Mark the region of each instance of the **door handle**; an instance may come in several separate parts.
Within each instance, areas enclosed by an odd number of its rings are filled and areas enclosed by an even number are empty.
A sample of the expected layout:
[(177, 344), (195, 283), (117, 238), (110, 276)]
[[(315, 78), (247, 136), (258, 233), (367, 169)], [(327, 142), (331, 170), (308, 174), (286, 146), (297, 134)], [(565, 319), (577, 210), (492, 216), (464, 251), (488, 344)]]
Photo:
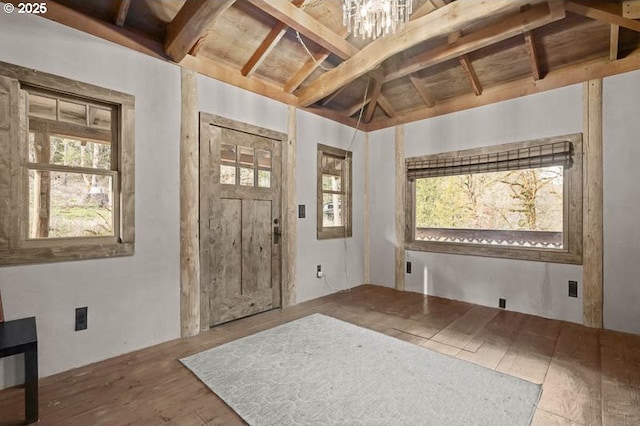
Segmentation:
[(274, 226), (273, 231), (274, 244), (279, 244), (281, 235), (280, 226)]

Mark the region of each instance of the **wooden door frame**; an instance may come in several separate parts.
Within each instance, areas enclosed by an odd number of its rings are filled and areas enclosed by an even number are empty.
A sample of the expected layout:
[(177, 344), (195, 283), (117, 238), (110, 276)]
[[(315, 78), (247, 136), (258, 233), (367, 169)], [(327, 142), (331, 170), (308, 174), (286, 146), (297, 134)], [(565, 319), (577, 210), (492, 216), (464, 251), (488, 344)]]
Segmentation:
[[(208, 127), (212, 125), (280, 141), (282, 170), (281, 183), (281, 197), (280, 216), (282, 220), (281, 259), (281, 307), (292, 305), (295, 298), (295, 287), (294, 276), (291, 272), (293, 264), (290, 254), (296, 251), (289, 248), (295, 245), (295, 231), (290, 231), (293, 223), (295, 227), (295, 218), (288, 213), (295, 210), (291, 191), (286, 190), (288, 185), (295, 177), (292, 173), (290, 149), (291, 145), (289, 136), (284, 133), (241, 122), (205, 112), (199, 112), (199, 126), (198, 147), (204, 143), (208, 143)], [(209, 301), (202, 297), (202, 275), (198, 274), (199, 282), (197, 286), (189, 286), (198, 292), (199, 303), (197, 316), (201, 332), (209, 329), (208, 312), (207, 305)], [(201, 251), (199, 243), (197, 255), (200, 260), (199, 265), (202, 266)], [(199, 161), (200, 151), (198, 150), (198, 177), (200, 172)], [(183, 291), (181, 297), (189, 297)], [(198, 187), (197, 195), (200, 200), (200, 192)]]

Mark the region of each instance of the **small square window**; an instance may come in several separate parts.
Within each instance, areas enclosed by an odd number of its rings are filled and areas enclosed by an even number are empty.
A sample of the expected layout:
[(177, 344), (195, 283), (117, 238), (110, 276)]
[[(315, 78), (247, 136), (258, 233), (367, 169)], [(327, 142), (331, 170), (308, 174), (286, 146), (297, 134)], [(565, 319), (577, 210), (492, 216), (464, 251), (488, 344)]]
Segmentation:
[(270, 188), (271, 186), (271, 172), (266, 170), (259, 170), (258, 173), (258, 186), (262, 188)]
[(239, 160), (238, 162), (243, 165), (255, 166), (254, 165), (254, 152), (253, 148), (243, 147), (244, 146), (239, 146)]
[(254, 186), (254, 169), (246, 168), (240, 168), (240, 185), (243, 186)]
[(236, 185), (236, 166), (222, 165), (220, 167), (220, 183), (225, 184)]

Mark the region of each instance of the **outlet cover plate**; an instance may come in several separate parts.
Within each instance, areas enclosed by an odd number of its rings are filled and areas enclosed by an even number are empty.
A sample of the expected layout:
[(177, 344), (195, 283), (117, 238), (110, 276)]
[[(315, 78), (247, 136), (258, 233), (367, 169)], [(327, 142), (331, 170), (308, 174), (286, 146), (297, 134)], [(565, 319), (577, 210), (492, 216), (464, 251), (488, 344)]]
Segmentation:
[(88, 307), (79, 307), (81, 308), (76, 308), (75, 313), (75, 331), (79, 331), (87, 329), (88, 323)]
[(577, 281), (573, 281), (572, 280), (568, 281), (568, 296), (571, 297), (578, 297), (578, 294)]
[(506, 307), (506, 299), (500, 298), (499, 299), (499, 308), (501, 308), (505, 309)]

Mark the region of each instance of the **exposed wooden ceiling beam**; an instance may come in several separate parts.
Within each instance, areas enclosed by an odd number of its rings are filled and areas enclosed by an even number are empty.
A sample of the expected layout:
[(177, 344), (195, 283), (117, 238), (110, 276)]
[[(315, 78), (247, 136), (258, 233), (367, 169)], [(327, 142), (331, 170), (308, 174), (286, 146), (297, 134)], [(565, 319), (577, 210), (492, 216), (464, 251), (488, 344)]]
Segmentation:
[(168, 56), (176, 62), (180, 62), (206, 33), (208, 29), (217, 17), (233, 4), (235, 0), (204, 1), (196, 0), (187, 0), (176, 16), (167, 27), (167, 34), (165, 42), (165, 51)]
[(313, 58), (308, 59), (304, 64), (285, 84), (284, 87), (285, 92), (291, 93), (297, 89), (319, 66), (323, 62), (330, 56), (330, 52), (323, 50), (324, 51), (313, 54)]
[(414, 87), (422, 99), (426, 106), (430, 108), (434, 106), (435, 102), (431, 96), (423, 85), (419, 78), (412, 75), (409, 78)]
[(622, 15), (622, 6), (618, 3), (610, 3), (601, 1), (597, 2), (591, 2), (587, 5), (573, 1), (569, 1), (564, 5), (567, 11), (593, 19), (602, 21), (611, 24), (613, 24), (639, 32), (640, 32), (640, 22), (635, 20), (624, 18)]
[[(297, 89), (320, 65), (323, 62), (328, 58), (331, 53), (328, 49), (323, 51), (315, 53), (313, 59), (310, 58), (284, 85), (284, 89), (287, 93), (291, 93)], [(444, 2), (436, 0), (432, 0), (426, 2), (409, 17), (410, 21), (417, 19), (431, 12), (437, 8), (434, 4), (434, 1), (439, 4)], [(349, 34), (345, 27), (337, 35), (343, 39), (346, 39)], [(335, 94), (339, 93), (337, 90), (334, 94), (326, 98), (322, 105), (325, 105), (332, 100)]]
[(544, 79), (535, 82), (529, 77), (497, 86), (493, 86), (486, 89), (481, 97), (470, 94), (457, 97), (439, 103), (432, 108), (417, 108), (409, 111), (405, 111), (393, 118), (379, 118), (364, 126), (363, 131), (372, 131), (459, 111), (542, 92), (583, 82), (591, 79), (600, 78), (632, 71), (640, 68), (640, 49), (626, 57), (613, 62), (609, 60), (608, 56), (554, 70), (549, 70)]
[(378, 104), (387, 115), (387, 116), (391, 118), (396, 117), (397, 113), (388, 100), (382, 95), (378, 98)]
[(282, 102), (287, 104), (296, 105), (296, 100), (295, 96), (283, 92), (281, 87), (265, 80), (261, 79), (256, 76), (248, 77), (243, 76), (239, 70), (219, 62), (203, 57), (196, 58), (188, 54), (180, 63), (181, 66), (194, 70), (202, 74), (244, 89)]
[(612, 62), (618, 59), (619, 49), (619, 26), (611, 23), (610, 30), (610, 52), (609, 57)]
[(371, 100), (371, 96), (367, 95), (366, 99), (362, 100), (360, 100), (352, 105), (348, 107), (344, 110), (344, 115), (350, 117), (357, 112), (359, 112), (361, 108), (365, 107), (369, 104)]
[(373, 87), (369, 104), (367, 106), (364, 115), (364, 122), (366, 123), (370, 122), (373, 117), (373, 114), (377, 105), (378, 100), (381, 94), (383, 82), (383, 79), (380, 77), (376, 78), (373, 78), (371, 83)]
[(530, 60), (530, 64), (532, 72), (533, 78), (536, 81), (541, 79), (541, 75), (540, 66), (537, 53), (537, 49), (535, 43), (534, 34), (530, 31), (524, 32), (525, 45), (526, 45)]
[(493, 15), (510, 10), (516, 10), (528, 0), (496, 0), (489, 2), (479, 2), (475, 0), (458, 0), (442, 8), (434, 11), (417, 20), (409, 22), (401, 32), (391, 36), (377, 39), (366, 46), (351, 58), (342, 63), (339, 67), (322, 75), (299, 92), (299, 105), (306, 106), (315, 102), (370, 71), (392, 56), (429, 39), (459, 30), (464, 26)]
[(482, 86), (478, 78), (474, 68), (468, 55), (464, 55), (459, 58), (459, 62), (468, 78), (470, 82), (476, 96), (482, 95)]
[(622, 11), (623, 17), (631, 19), (640, 19), (640, 0), (628, 0), (623, 2), (622, 7)]
[[(284, 84), (284, 90), (288, 93), (292, 93), (329, 57), (331, 52), (325, 49), (321, 51), (313, 54), (313, 58), (309, 58), (305, 64)], [(349, 34), (345, 27), (337, 34), (345, 40)]]
[(116, 19), (116, 25), (123, 28), (128, 13), (131, 2), (131, 0), (121, 0), (119, 5), (117, 14)]
[(433, 3), (432, 1), (427, 0), (421, 7), (417, 9), (411, 14), (410, 19), (414, 20), (426, 15), (436, 9), (436, 7)]
[[(250, 76), (262, 63), (267, 56), (273, 49), (285, 34), (288, 28), (283, 22), (277, 22), (246, 64), (241, 71), (244, 76)], [(292, 4), (297, 7), (299, 7), (303, 4), (305, 0), (293, 0)]]
[(138, 33), (89, 16), (56, 2), (52, 1), (47, 3), (47, 12), (41, 15), (43, 17), (61, 24), (112, 42), (139, 52), (161, 59), (166, 60), (162, 44), (155, 40), (144, 36)]
[(345, 90), (347, 86), (343, 86), (343, 87), (339, 89), (335, 92), (323, 100), (322, 99), (321, 105), (324, 106), (328, 105), (331, 101), (332, 101), (341, 93)]
[(563, 7), (549, 7), (550, 3), (535, 6), (514, 16), (506, 18), (495, 24), (480, 30), (461, 37), (453, 43), (441, 46), (407, 59), (388, 71), (385, 78), (386, 82), (397, 79), (418, 71), (447, 61), (526, 32), (564, 18), (565, 14)]
[(359, 51), (353, 46), (329, 28), (292, 4), (288, 2), (267, 0), (247, 0), (252, 4), (283, 23), (302, 34), (319, 45), (344, 59), (352, 56)]

